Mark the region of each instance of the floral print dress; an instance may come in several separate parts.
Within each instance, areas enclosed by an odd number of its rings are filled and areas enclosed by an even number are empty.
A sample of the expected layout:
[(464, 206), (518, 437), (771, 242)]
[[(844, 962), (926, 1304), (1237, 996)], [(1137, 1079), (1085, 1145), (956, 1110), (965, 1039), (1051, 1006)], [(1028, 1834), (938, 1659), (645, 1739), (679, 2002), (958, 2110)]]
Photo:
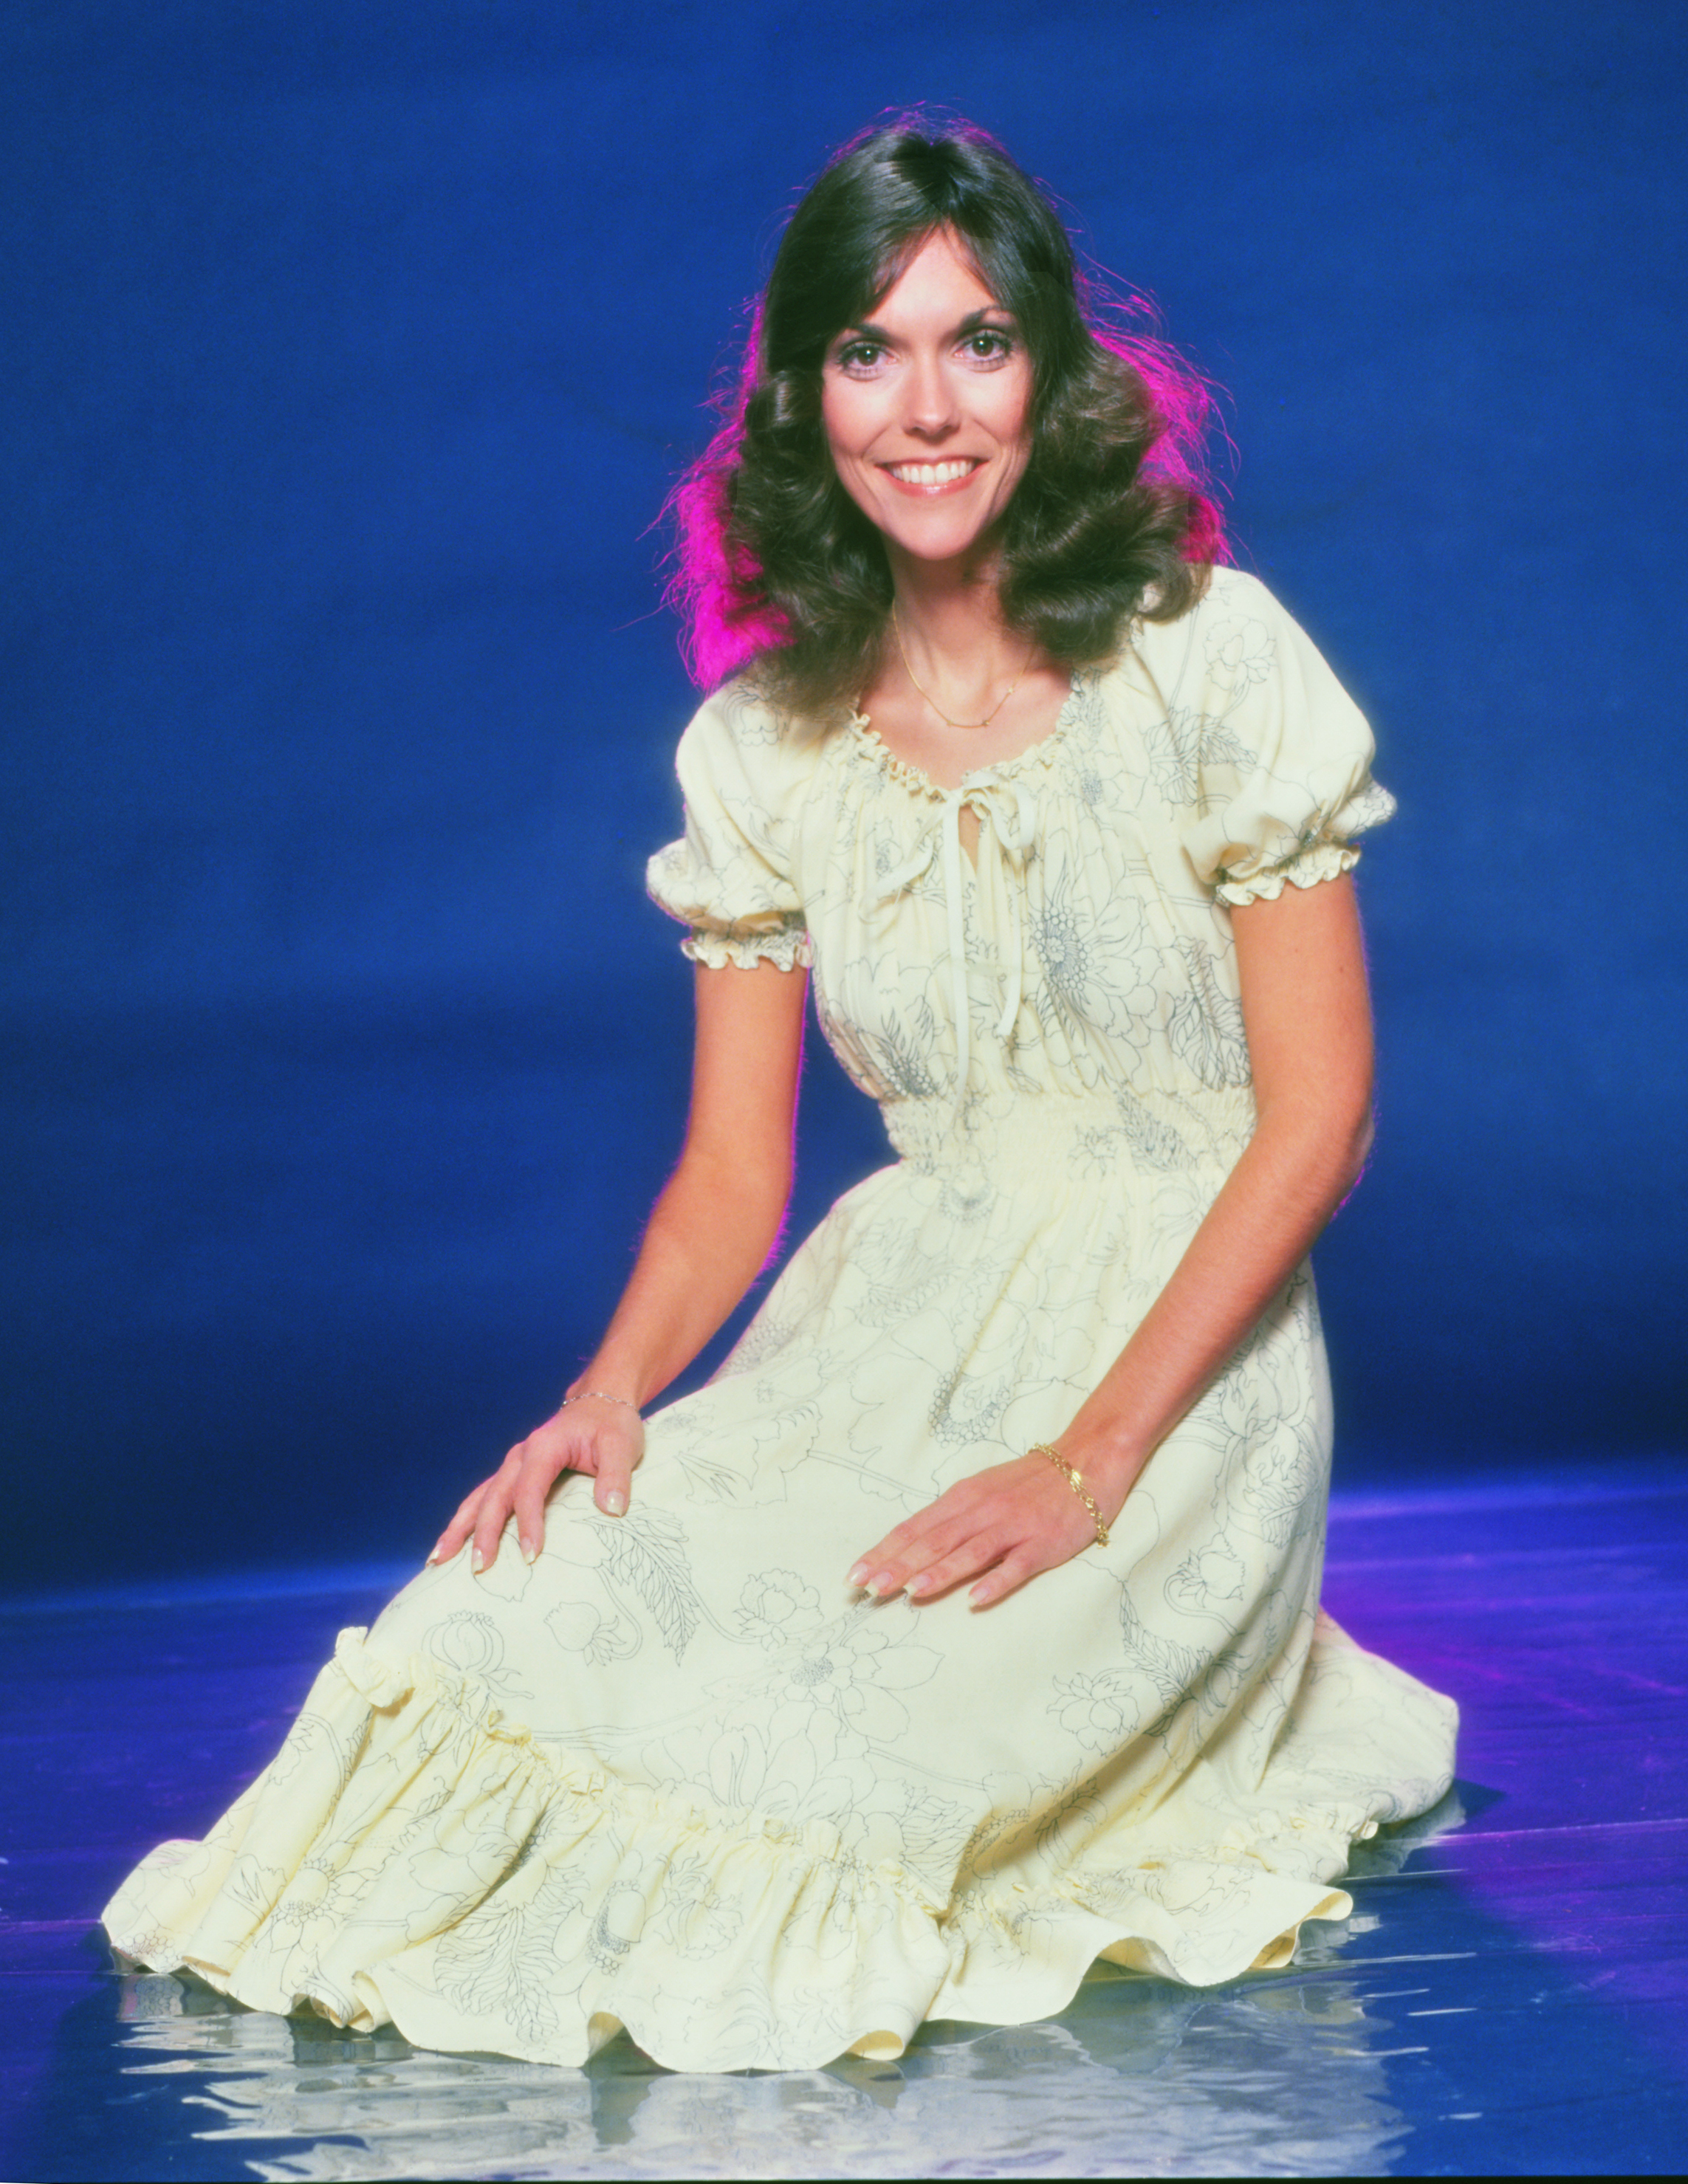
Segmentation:
[(1392, 808), (1368, 777), (1371, 736), (1316, 649), (1256, 580), (1223, 569), (1198, 606), (1171, 625), (1137, 624), (1117, 665), (1081, 676), (1045, 741), (944, 791), (888, 755), (866, 721), (805, 736), (739, 680), (704, 705), (679, 747), (687, 836), (652, 860), (650, 887), (705, 964), (810, 966), (822, 1027), (847, 1071), (881, 1105), (895, 1159), (843, 1198), (789, 1261), (721, 1373), (654, 1416), (627, 1517), (600, 1517), (583, 1479), (560, 1485), (535, 1566), (507, 1544), (479, 1580), (463, 1556), (415, 1580), (368, 1631), (346, 1631), (277, 1758), (203, 1843), (168, 1843), (137, 1868), (104, 1914), (117, 1947), (159, 1969), (185, 1964), (251, 2006), (398, 2028), (419, 2045), (577, 2064), (622, 2026), (659, 2063), (699, 2070), (813, 2067), (846, 2050), (893, 2057), (928, 2018), (1022, 2023), (1060, 2010), (1096, 1958), (1198, 1986), (1289, 1961), (1302, 1922), (1345, 1915), (1340, 1882), (1354, 1840), (1431, 1807), (1451, 1779), (1453, 1706), (1352, 1642), (1318, 1608), (1332, 1422), (1312, 1283), (1304, 1268), (1141, 1474), (1111, 1536), (995, 1607), (870, 1601), (844, 1586), (851, 1559), (955, 1480), (1060, 1433), (1140, 1321), (1247, 1142), (1254, 1119), (1229, 907), (1348, 870), (1355, 833)]

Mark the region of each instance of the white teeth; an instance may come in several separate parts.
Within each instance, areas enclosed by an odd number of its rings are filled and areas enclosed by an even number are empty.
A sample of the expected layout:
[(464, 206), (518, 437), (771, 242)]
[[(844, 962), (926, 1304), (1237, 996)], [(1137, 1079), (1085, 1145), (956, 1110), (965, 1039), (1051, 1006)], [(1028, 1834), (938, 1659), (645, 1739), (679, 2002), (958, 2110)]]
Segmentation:
[(940, 463), (923, 464), (906, 464), (889, 465), (891, 475), (900, 482), (927, 487), (944, 485), (955, 481), (969, 474), (975, 465), (971, 460), (952, 460)]

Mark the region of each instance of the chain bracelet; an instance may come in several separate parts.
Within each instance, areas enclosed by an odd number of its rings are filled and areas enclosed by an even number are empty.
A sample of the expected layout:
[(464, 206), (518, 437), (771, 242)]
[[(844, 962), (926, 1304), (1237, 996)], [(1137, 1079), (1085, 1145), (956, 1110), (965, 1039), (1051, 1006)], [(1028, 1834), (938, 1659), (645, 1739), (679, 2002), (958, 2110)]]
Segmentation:
[(1065, 1477), (1069, 1485), (1086, 1507), (1095, 1524), (1097, 1545), (1105, 1547), (1109, 1544), (1109, 1531), (1096, 1502), (1084, 1484), (1082, 1474), (1070, 1464), (1049, 1443), (1033, 1444), (1026, 1453), (1045, 1455)]
[(580, 1390), (564, 1397), (559, 1407), (566, 1407), (569, 1404), (585, 1400), (596, 1400), (607, 1401), (634, 1410), (636, 1415), (641, 1415), (638, 1405), (629, 1399), (600, 1391), (588, 1390)]

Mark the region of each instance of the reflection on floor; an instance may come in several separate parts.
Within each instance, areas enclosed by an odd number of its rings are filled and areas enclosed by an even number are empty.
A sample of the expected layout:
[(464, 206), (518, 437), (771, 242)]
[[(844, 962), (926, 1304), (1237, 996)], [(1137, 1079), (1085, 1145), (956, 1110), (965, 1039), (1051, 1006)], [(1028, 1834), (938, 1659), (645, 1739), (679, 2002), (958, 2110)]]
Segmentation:
[(1460, 1698), (1467, 1713), (1459, 1792), (1410, 1839), (1368, 1847), (1348, 1923), (1316, 1927), (1295, 1967), (1205, 1995), (1124, 1975), (1094, 1978), (1060, 2020), (1015, 2030), (933, 2025), (894, 2066), (844, 2060), (818, 2072), (706, 2077), (659, 2071), (623, 2039), (579, 2071), (412, 2050), (404, 2042), (239, 2011), (185, 1979), (115, 1976), (87, 1921), (138, 1852), (164, 1836), (196, 1834), (269, 1755), (338, 1624), (367, 1620), (403, 1572), (317, 1572), (265, 1585), (119, 1593), (0, 1612), (6, 1653), (0, 1941), (0, 2176), (16, 2179), (1290, 2175), (1674, 2173), (1688, 2119), (1688, 1466), (1344, 1502), (1333, 1516), (1327, 1604), (1357, 1635)]

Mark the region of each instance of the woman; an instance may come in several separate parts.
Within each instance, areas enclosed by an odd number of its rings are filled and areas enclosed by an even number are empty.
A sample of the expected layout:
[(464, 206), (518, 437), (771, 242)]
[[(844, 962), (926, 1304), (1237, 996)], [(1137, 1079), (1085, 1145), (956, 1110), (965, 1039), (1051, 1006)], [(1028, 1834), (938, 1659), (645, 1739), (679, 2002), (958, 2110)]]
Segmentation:
[[(1368, 779), (1369, 733), (1309, 642), (1256, 581), (1213, 565), (1218, 525), (1184, 460), (1187, 382), (1158, 351), (1102, 340), (1081, 316), (1067, 239), (1043, 197), (988, 139), (893, 127), (835, 159), (791, 220), (765, 298), (742, 410), (682, 493), (698, 644), (750, 659), (699, 710), (679, 747), (688, 831), (650, 872), (698, 966), (695, 1090), (686, 1143), (605, 1340), (559, 1409), (464, 1502), (422, 1574), (367, 1633), (346, 1632), (278, 1758), (203, 1845), (167, 1845), (142, 1865), (105, 1914), (115, 1945), (148, 1964), (188, 1966), (251, 2005), (398, 2027), (419, 2044), (577, 2063), (621, 2026), (661, 2064), (705, 2070), (815, 2066), (846, 2049), (894, 2056), (928, 2017), (1018, 2023), (1059, 2010), (1098, 1956), (1198, 1985), (1288, 1961), (1302, 1921), (1346, 1914), (1339, 1878), (1354, 1838), (1430, 1807), (1451, 1779), (1453, 1709), (1318, 1616), (1330, 1417), (1306, 1250), (1359, 1172), (1369, 1139), (1370, 1032), (1351, 838), (1390, 808)], [(897, 1161), (844, 1197), (792, 1258), (721, 1374), (644, 1423), (640, 1413), (720, 1326), (770, 1253), (785, 1206), (807, 968), (827, 1038), (883, 1113)]]

